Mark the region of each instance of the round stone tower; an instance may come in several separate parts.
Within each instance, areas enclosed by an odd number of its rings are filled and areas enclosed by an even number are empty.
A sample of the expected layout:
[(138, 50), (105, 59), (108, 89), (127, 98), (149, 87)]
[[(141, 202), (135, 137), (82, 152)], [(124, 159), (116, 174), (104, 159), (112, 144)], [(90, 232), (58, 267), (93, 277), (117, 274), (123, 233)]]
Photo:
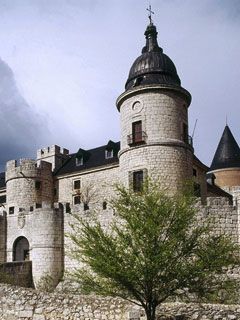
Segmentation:
[(12, 208), (12, 212), (13, 211), (17, 212), (23, 210), (29, 211), (33, 211), (34, 208), (38, 208), (46, 205), (48, 206), (52, 204), (53, 200), (53, 184), (52, 177), (51, 164), (43, 161), (37, 166), (36, 160), (26, 159), (21, 159), (18, 166), (15, 160), (8, 161), (6, 167), (6, 179), (7, 201), (8, 208)]
[(156, 28), (151, 22), (145, 31), (146, 45), (142, 50), (142, 53), (134, 62), (130, 70), (128, 79), (125, 87), (126, 91), (117, 98), (117, 107), (120, 112), (121, 118), (121, 149), (119, 153), (120, 170), (122, 175), (122, 182), (126, 185), (132, 185), (135, 190), (139, 189), (143, 180), (147, 176), (156, 181), (160, 182), (161, 186), (171, 192), (175, 192), (181, 188), (186, 181), (192, 178), (192, 165), (193, 151), (191, 138), (188, 134), (188, 110), (191, 100), (191, 96), (189, 92), (181, 87), (181, 83), (174, 64), (158, 45)]
[(51, 279), (52, 285), (56, 285), (61, 277), (63, 270), (63, 216), (61, 208), (53, 208), (53, 182), (52, 167), (51, 163), (41, 161), (37, 165), (37, 161), (28, 159), (21, 159), (19, 164), (14, 160), (7, 162), (6, 171), (7, 219), (7, 262), (32, 260), (32, 274), (34, 283), (36, 288), (48, 279)]

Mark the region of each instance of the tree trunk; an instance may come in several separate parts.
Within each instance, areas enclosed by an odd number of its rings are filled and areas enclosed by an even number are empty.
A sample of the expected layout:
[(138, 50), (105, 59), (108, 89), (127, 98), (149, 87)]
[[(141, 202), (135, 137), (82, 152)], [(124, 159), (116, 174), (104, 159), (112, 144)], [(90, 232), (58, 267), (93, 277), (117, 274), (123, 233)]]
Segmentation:
[(154, 306), (150, 306), (152, 305), (148, 306), (145, 308), (145, 312), (146, 314), (147, 320), (155, 320), (156, 318), (156, 307)]

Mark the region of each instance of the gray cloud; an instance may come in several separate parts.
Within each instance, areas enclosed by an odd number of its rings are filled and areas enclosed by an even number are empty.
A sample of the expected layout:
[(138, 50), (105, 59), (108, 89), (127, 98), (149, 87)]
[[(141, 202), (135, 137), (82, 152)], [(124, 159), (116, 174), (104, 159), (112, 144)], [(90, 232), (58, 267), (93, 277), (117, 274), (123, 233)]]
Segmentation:
[[(40, 113), (46, 114), (50, 129), (46, 145), (58, 144), (75, 152), (79, 147), (90, 148), (103, 144), (110, 139), (118, 140), (120, 136), (119, 115), (115, 106), (115, 101), (118, 95), (123, 92), (128, 73), (132, 63), (140, 53), (145, 41), (143, 33), (148, 22), (146, 8), (149, 4), (149, 0), (50, 0), (0, 0), (0, 55), (12, 67), (18, 85), (27, 101)], [(197, 117), (198, 123), (194, 139), (196, 155), (206, 164), (210, 163), (225, 125), (226, 113), (231, 128), (238, 142), (240, 142), (239, 120), (239, 86), (240, 70), (239, 66), (240, 46), (239, 38), (240, 30), (240, 0), (151, 0), (155, 14), (153, 18), (159, 33), (159, 42), (166, 54), (174, 61), (183, 85), (192, 95), (193, 99), (189, 110), (190, 134)], [(23, 156), (26, 145), (22, 149), (16, 144), (16, 149), (21, 149)]]
[(4, 61), (0, 59), (0, 117), (1, 121), (0, 130), (0, 170), (3, 170), (6, 161), (12, 159), (17, 159), (20, 157), (28, 157), (35, 156), (35, 150), (43, 141), (47, 131), (44, 119), (35, 112), (33, 110), (24, 99), (19, 92), (15, 82), (13, 73), (9, 66)]

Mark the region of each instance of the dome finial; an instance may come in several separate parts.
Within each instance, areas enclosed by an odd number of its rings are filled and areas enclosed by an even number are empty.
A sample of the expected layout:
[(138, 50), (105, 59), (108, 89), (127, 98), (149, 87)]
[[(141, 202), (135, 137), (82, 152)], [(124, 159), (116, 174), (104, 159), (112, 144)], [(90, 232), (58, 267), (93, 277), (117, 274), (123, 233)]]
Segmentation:
[(152, 19), (152, 14), (154, 14), (154, 13), (151, 9), (151, 4), (149, 4), (149, 8), (145, 9), (148, 11), (149, 11), (148, 17), (150, 22), (150, 26), (151, 25), (153, 24)]

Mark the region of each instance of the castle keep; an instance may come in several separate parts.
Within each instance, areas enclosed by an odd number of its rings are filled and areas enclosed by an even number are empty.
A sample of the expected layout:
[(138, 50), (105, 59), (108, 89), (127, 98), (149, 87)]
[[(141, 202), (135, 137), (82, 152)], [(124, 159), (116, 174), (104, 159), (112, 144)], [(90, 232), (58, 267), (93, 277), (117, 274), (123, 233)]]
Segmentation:
[(35, 288), (46, 275), (50, 275), (57, 285), (65, 270), (76, 266), (76, 261), (71, 260), (66, 253), (66, 248), (69, 244), (66, 234), (70, 229), (70, 224), (75, 222), (73, 214), (83, 215), (91, 219), (94, 210), (103, 224), (108, 225), (114, 214), (108, 203), (114, 193), (114, 184), (120, 182), (136, 191), (140, 190), (146, 176), (158, 182), (171, 194), (175, 192), (189, 180), (193, 179), (195, 192), (199, 199), (199, 218), (203, 219), (207, 216), (215, 217), (214, 227), (216, 233), (228, 232), (234, 241), (239, 242), (239, 233), (240, 161), (240, 149), (228, 126), (226, 126), (210, 168), (206, 166), (195, 156), (191, 137), (188, 132), (188, 111), (191, 101), (191, 94), (182, 87), (175, 65), (158, 44), (156, 27), (151, 21), (145, 32), (146, 43), (141, 54), (135, 61), (131, 67), (124, 91), (117, 99), (117, 108), (120, 114), (121, 128), (121, 142), (108, 141), (105, 145), (89, 150), (79, 149), (75, 154), (69, 154), (69, 150), (54, 146), (38, 150), (36, 160), (24, 159), (7, 161), (6, 171), (0, 174), (0, 264), (13, 266), (18, 262), (31, 261), (33, 280)]

